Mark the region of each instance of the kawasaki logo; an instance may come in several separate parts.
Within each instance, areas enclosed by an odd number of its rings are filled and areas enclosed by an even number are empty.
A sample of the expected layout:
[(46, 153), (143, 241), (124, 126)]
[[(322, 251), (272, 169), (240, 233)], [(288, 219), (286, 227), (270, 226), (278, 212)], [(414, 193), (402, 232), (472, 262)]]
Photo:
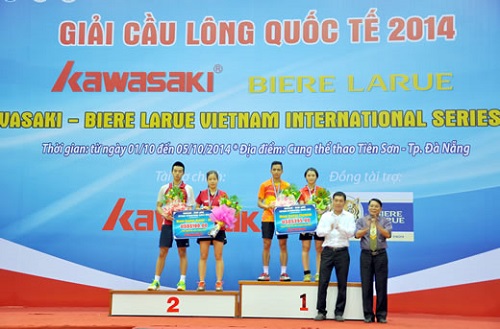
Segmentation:
[[(163, 220), (162, 216), (156, 210), (123, 210), (126, 198), (120, 198), (116, 203), (102, 229), (105, 231), (112, 231), (117, 228), (117, 224), (125, 231), (151, 231), (156, 230), (160, 231)], [(236, 222), (233, 230), (227, 230), (233, 232), (246, 232), (250, 231), (255, 232), (260, 232), (259, 227), (254, 222), (258, 212), (252, 212), (249, 214), (245, 211), (241, 211), (239, 220)]]
[(214, 72), (107, 72), (91, 71), (83, 72), (77, 71), (73, 72), (74, 61), (67, 61), (51, 91), (54, 92), (62, 92), (67, 84), (72, 92), (166, 92), (214, 92)]

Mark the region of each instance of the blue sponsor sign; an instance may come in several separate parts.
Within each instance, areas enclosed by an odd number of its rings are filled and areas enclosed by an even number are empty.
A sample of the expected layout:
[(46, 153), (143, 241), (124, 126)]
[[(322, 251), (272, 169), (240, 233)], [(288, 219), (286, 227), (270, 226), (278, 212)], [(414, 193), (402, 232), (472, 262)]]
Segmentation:
[(205, 238), (210, 237), (209, 234), (210, 230), (216, 225), (211, 221), (209, 217), (212, 211), (208, 210), (192, 210), (190, 211), (185, 211), (175, 212), (173, 216), (173, 234), (175, 239), (198, 238)]
[(308, 204), (304, 205), (298, 205), (282, 207), (276, 207), (274, 212), (275, 220), (275, 226), (276, 234), (306, 233), (315, 232), (318, 223), (316, 209), (314, 205)]

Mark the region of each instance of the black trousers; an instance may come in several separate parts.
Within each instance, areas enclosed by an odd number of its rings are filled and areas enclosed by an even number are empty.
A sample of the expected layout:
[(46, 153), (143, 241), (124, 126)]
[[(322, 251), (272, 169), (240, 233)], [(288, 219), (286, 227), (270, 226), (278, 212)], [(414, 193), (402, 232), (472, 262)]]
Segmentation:
[[(363, 309), (365, 319), (369, 319), (374, 320), (374, 315), (379, 319), (385, 319), (387, 316), (387, 307), (388, 303), (387, 294), (388, 268), (388, 257), (386, 251), (379, 252), (377, 255), (372, 255), (372, 251), (363, 250), (361, 252), (360, 263), (362, 291)], [(376, 313), (373, 312), (373, 283), (375, 277), (376, 301)]]
[(337, 250), (331, 249), (333, 248), (324, 247), (321, 254), (317, 302), (317, 307), (318, 313), (322, 313), (326, 315), (326, 303), (327, 291), (333, 268), (335, 268), (338, 286), (338, 292), (335, 310), (335, 315), (343, 315), (346, 303), (347, 285), (347, 281), (350, 262), (350, 257), (348, 248)]

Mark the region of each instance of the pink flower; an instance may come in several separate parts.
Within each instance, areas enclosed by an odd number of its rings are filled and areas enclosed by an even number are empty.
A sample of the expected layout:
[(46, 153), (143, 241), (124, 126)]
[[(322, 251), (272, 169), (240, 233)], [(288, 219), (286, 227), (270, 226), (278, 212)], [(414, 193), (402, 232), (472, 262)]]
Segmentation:
[(236, 210), (225, 205), (220, 205), (222, 206), (217, 206), (213, 207), (212, 212), (210, 215), (210, 218), (213, 222), (218, 223), (216, 222), (221, 222), (227, 227), (231, 229), (234, 228), (234, 225), (237, 219), (235, 216)]

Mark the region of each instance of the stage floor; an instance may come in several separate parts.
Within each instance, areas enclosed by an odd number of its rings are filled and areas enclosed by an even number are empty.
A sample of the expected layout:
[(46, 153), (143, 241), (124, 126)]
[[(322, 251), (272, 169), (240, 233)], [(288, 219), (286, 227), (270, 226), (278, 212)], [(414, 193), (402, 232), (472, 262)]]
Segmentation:
[(377, 327), (381, 326), (395, 328), (417, 328), (436, 329), (446, 328), (463, 329), (467, 328), (482, 329), (500, 329), (500, 317), (491, 318), (404, 314), (389, 314), (387, 325), (375, 323), (367, 324), (361, 321), (348, 321), (341, 323), (332, 320), (318, 321), (299, 319), (265, 319), (243, 318), (212, 318), (190, 317), (133, 317), (109, 316), (108, 308), (34, 308), (12, 307), (0, 307), (0, 329), (21, 328), (39, 329), (46, 328), (68, 328), (72, 329), (89, 328), (98, 329), (102, 328), (121, 329), (135, 328), (139, 329), (151, 329), (172, 328), (179, 329), (216, 328), (249, 329), (271, 328), (294, 329), (337, 328), (348, 328), (352, 329)]

